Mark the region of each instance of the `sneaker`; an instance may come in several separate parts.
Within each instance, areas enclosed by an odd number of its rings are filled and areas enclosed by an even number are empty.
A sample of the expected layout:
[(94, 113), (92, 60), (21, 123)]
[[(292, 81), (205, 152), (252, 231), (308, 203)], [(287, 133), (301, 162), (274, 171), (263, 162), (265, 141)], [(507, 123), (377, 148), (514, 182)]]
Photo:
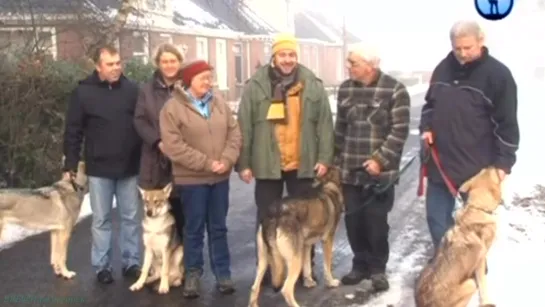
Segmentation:
[(217, 288), (220, 293), (227, 295), (232, 294), (236, 291), (234, 283), (230, 278), (221, 278), (223, 279), (219, 279), (217, 283)]
[(197, 271), (193, 271), (188, 273), (185, 279), (184, 284), (183, 291), (183, 295), (185, 298), (192, 299), (198, 298), (200, 296), (199, 292), (200, 284), (200, 273)]
[(102, 269), (104, 270), (100, 270), (97, 274), (97, 281), (102, 284), (111, 284), (114, 280), (111, 271), (107, 269)]
[(345, 285), (354, 285), (359, 284), (362, 280), (371, 278), (370, 277), (370, 275), (366, 272), (360, 270), (352, 269), (349, 273), (342, 277), (341, 282)]
[(134, 279), (135, 280), (139, 278), (141, 274), (141, 268), (137, 265), (132, 265), (123, 270), (123, 276), (126, 278)]
[(372, 284), (373, 287), (376, 292), (380, 292), (387, 291), (389, 288), (389, 283), (386, 274), (382, 273), (378, 274), (375, 274), (371, 276), (371, 280)]

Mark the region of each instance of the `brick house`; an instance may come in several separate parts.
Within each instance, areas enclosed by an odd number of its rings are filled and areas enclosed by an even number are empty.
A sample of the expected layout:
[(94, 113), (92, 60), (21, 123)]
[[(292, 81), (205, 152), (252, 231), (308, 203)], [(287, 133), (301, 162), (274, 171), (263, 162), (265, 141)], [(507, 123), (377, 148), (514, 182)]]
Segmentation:
[[(244, 83), (255, 71), (257, 67), (270, 59), (270, 50), (273, 34), (280, 30), (266, 23), (248, 6), (244, 2), (225, 0), (215, 0), (213, 5), (207, 0), (133, 0), (133, 5), (137, 10), (129, 16), (126, 25), (119, 35), (116, 43), (124, 60), (139, 59), (144, 62), (148, 62), (159, 44), (166, 42), (174, 43), (185, 53), (186, 57), (197, 57), (206, 59), (215, 67), (217, 88), (230, 100), (236, 100), (239, 96)], [(97, 35), (94, 29), (112, 19), (116, 14), (120, 4), (118, 0), (31, 0), (18, 2), (7, 0), (0, 0), (0, 50), (13, 50), (29, 43), (31, 47), (40, 44), (40, 50), (45, 50), (52, 59), (74, 60), (81, 59), (93, 36)], [(323, 80), (326, 85), (333, 86), (341, 82), (344, 65), (342, 46), (338, 38), (324, 38), (318, 29), (308, 30), (308, 21), (296, 16), (295, 21), (295, 34), (300, 40), (301, 62), (317, 73)]]

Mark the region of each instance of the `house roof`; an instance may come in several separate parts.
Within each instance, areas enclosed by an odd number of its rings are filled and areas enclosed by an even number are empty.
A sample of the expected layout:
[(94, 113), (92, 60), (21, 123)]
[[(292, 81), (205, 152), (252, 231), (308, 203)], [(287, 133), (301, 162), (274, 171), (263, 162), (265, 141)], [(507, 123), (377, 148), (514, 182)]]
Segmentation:
[[(327, 41), (332, 42), (338, 42), (343, 40), (343, 31), (342, 26), (336, 25), (328, 18), (321, 13), (309, 10), (304, 10), (306, 11), (299, 12), (296, 17), (296, 35), (306, 38), (311, 38), (322, 39), (316, 36), (328, 37)], [(357, 43), (362, 41), (362, 39), (347, 30), (347, 44)], [(312, 26), (315, 30), (309, 30)], [(298, 34), (298, 26), (299, 30), (300, 34)], [(311, 22), (313, 26), (309, 25)], [(320, 34), (317, 32), (323, 32)]]
[(275, 29), (260, 18), (242, 1), (232, 0), (189, 0), (191, 1), (223, 22), (232, 29), (249, 34), (268, 34), (276, 32)]
[(89, 10), (95, 10), (97, 9), (102, 11), (111, 8), (119, 8), (120, 4), (120, 1), (112, 0), (27, 0), (23, 1), (17, 0), (0, 0), (0, 9), (2, 12), (15, 13), (27, 13), (31, 11), (37, 14), (42, 14), (55, 13), (59, 14), (68, 13), (76, 13)]

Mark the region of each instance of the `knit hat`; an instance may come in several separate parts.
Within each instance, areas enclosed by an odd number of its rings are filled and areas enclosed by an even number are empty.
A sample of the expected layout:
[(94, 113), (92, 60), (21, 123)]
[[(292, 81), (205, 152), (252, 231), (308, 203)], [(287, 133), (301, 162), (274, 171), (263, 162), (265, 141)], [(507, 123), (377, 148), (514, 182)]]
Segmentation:
[(203, 60), (194, 60), (192, 61), (186, 61), (180, 70), (181, 76), (182, 81), (184, 86), (190, 86), (192, 79), (197, 75), (205, 71), (213, 70), (213, 67)]
[(281, 34), (277, 34), (274, 40), (272, 47), (272, 53), (273, 55), (282, 50), (289, 50), (293, 51), (297, 53), (298, 51), (298, 47), (296, 38), (294, 35), (287, 33), (279, 33)]

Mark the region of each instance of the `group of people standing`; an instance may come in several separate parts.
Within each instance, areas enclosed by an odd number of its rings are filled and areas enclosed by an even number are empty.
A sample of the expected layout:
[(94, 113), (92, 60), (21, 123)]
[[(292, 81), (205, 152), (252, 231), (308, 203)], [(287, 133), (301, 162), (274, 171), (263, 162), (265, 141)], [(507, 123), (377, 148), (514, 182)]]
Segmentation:
[[(214, 69), (204, 60), (185, 60), (177, 48), (169, 44), (160, 45), (153, 60), (158, 69), (146, 84), (140, 86), (124, 77), (119, 52), (113, 47), (100, 47), (95, 56), (96, 70), (73, 90), (66, 117), (64, 177), (76, 171), (82, 145), (89, 178), (90, 200), (93, 219), (91, 261), (100, 283), (112, 283), (112, 204), (115, 197), (120, 219), (120, 244), (123, 275), (132, 278), (139, 277), (142, 251), (141, 208), (137, 187), (156, 190), (173, 181), (175, 186), (170, 200), (180, 236), (184, 243), (184, 264), (186, 271), (183, 294), (187, 298), (199, 297), (199, 281), (203, 271), (204, 234), (206, 229), (211, 267), (220, 293), (229, 294), (236, 290), (231, 275), (226, 221), (229, 207), (229, 179), (233, 167), (245, 183), (255, 182), (254, 196), (258, 212), (283, 196), (285, 184), (288, 195), (298, 195), (310, 187), (315, 177), (323, 176), (332, 166), (341, 168), (344, 198), (348, 213), (345, 217), (348, 239), (354, 255), (352, 270), (341, 279), (344, 284), (356, 284), (368, 278), (378, 292), (389, 288), (386, 270), (389, 255), (388, 232), (388, 215), (394, 204), (394, 184), (367, 203), (370, 196), (365, 178), (378, 178), (399, 168), (403, 148), (409, 133), (410, 115), (410, 96), (403, 84), (380, 69), (379, 54), (359, 45), (349, 50), (346, 63), (351, 77), (340, 85), (335, 124), (327, 95), (321, 80), (314, 73), (299, 62), (297, 41), (292, 35), (278, 35), (272, 46), (272, 57), (267, 65), (260, 67), (246, 83), (236, 118), (222, 96), (213, 90)], [(435, 145), (448, 176), (458, 185), (485, 166), (494, 165), (507, 175), (514, 163), (519, 138), (516, 117), (516, 85), (508, 69), (488, 53), (480, 27), (475, 22), (459, 22), (451, 30), (452, 52), (436, 67), (422, 114), (421, 132), (425, 143), (423, 150)], [(454, 199), (438, 174), (432, 170), (427, 195), (427, 212), (429, 228), (436, 246), (452, 222)]]

